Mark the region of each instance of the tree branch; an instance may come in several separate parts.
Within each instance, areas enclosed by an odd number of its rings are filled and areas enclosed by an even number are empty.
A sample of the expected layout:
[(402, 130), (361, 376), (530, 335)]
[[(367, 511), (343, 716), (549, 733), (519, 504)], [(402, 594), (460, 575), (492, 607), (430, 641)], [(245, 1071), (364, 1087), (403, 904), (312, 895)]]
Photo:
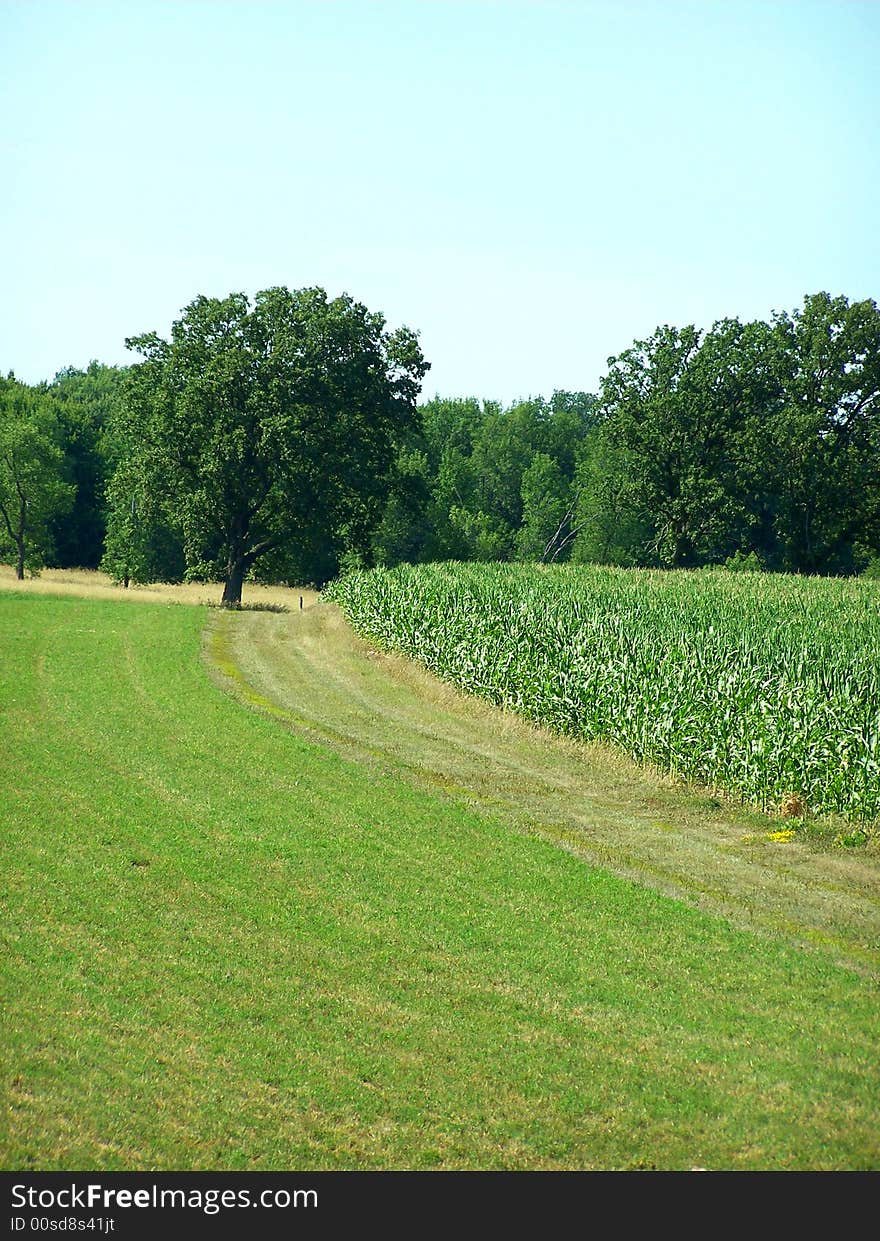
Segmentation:
[[(559, 538), (566, 523), (570, 521), (574, 515), (582, 489), (578, 487), (555, 532), (545, 546), (539, 561), (543, 564)], [(551, 558), (552, 563), (561, 551), (578, 531), (574, 530), (561, 542)]]
[(3, 518), (11, 539), (15, 542), (17, 541), (15, 532), (13, 530), (5, 504), (0, 497), (0, 514)]

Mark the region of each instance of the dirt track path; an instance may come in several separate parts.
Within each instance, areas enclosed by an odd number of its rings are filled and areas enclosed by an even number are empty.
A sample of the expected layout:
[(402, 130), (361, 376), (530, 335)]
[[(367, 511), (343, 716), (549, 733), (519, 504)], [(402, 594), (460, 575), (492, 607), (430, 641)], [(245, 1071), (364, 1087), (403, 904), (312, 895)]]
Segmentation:
[(780, 824), (652, 776), (606, 748), (562, 740), (448, 687), (407, 660), (371, 651), (352, 631), (337, 608), (308, 600), (303, 611), (218, 613), (208, 623), (205, 658), (219, 680), (247, 705), (264, 711), (295, 731), (332, 746), (354, 761), (390, 771), (552, 839), (587, 861), (727, 918), (740, 927), (822, 949), (850, 967), (880, 975), (880, 858), (873, 854), (820, 851), (798, 840), (780, 844), (767, 838)]

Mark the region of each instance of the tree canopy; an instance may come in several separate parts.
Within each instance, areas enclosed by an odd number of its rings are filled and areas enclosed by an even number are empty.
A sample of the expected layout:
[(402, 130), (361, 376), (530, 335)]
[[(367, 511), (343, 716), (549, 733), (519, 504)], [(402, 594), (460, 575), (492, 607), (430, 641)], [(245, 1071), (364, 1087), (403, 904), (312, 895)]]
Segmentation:
[(167, 341), (152, 333), (131, 338), (125, 343), (145, 358), (129, 370), (115, 434), (128, 448), (111, 487), (116, 560), (125, 559), (127, 540), (133, 566), (137, 569), (139, 517), (162, 515), (179, 528), (189, 575), (222, 578), (224, 604), (237, 605), (246, 573), (260, 560), (270, 560), (278, 576), (295, 567), (304, 547), (317, 545), (329, 536), (355, 553), (366, 548), (381, 507), (401, 437), (416, 421), (416, 398), (428, 367), (412, 330), (387, 331), (384, 317), (345, 296), (330, 300), (319, 287), (293, 291), (278, 287), (258, 293), (252, 305), (243, 293), (220, 299), (198, 297), (181, 313)]
[(58, 372), (46, 391), (57, 420), (64, 457), (65, 476), (74, 488), (74, 499), (70, 511), (57, 515), (52, 524), (53, 554), (59, 564), (93, 569), (98, 567), (103, 554), (106, 531), (106, 490), (108, 478), (118, 454), (110, 438), (110, 427), (125, 375), (125, 368), (108, 366), (93, 360), (85, 371), (70, 367)]
[(372, 545), (377, 560), (388, 565), (404, 561), (541, 559), (550, 543), (547, 559), (570, 551), (569, 509), (573, 508), (575, 465), (593, 426), (592, 409), (595, 398), (589, 393), (556, 391), (549, 400), (534, 398), (517, 401), (505, 410), (499, 403), (468, 398), (435, 398), (420, 407), (420, 425), (412, 432), (400, 458), (383, 519)]
[(599, 430), (581, 461), (580, 533), (576, 557), (624, 564), (691, 567), (748, 555), (765, 568), (805, 573), (857, 571), (880, 552), (880, 311), (871, 299), (853, 303), (821, 293), (806, 298), (802, 310), (774, 315), (770, 323), (720, 319), (708, 332), (664, 327), (609, 361), (596, 412)]
[(0, 379), (0, 554), (11, 552), (15, 560), (17, 578), (22, 579), (26, 569), (37, 570), (52, 550), (52, 520), (71, 509), (75, 488), (65, 480), (59, 428), (52, 409), (44, 393), (10, 378)]
[(610, 359), (598, 394), (560, 391), (511, 403), (441, 396), (416, 404), (427, 365), (414, 332), (386, 330), (384, 317), (345, 296), (331, 301), (323, 290), (272, 288), (255, 297), (197, 298), (181, 312), (166, 341), (153, 332), (128, 339), (142, 360), (128, 367), (67, 368), (46, 385), (0, 380), (0, 555), (8, 554), (20, 573), (44, 563), (66, 567), (103, 565), (118, 581), (181, 580), (184, 576), (223, 581), (225, 603), (238, 603), (244, 579), (322, 585), (346, 566), (446, 560), (574, 560), (647, 567), (692, 568), (714, 564), (812, 574), (880, 573), (880, 311), (874, 301), (813, 293), (799, 308), (750, 323), (724, 317), (708, 328), (663, 326)]

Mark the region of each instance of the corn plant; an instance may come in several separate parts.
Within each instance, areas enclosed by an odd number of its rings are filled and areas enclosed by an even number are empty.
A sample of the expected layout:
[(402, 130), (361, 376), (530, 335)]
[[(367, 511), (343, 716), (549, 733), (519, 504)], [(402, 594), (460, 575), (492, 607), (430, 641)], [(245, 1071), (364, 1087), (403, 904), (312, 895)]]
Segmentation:
[(868, 822), (880, 819), (880, 585), (866, 580), (836, 580), (710, 570), (679, 572), (624, 570), (605, 567), (443, 564), (354, 573), (337, 580), (324, 593), (343, 607), (356, 629), (374, 644), (410, 655), (445, 680), (566, 735), (610, 742), (668, 772), (737, 794), (765, 810), (788, 804)]

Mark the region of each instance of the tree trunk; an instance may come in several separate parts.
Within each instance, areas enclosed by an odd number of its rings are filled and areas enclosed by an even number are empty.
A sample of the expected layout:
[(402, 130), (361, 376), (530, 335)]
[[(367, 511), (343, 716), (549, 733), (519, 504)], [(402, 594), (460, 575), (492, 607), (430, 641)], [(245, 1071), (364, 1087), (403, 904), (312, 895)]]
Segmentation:
[(236, 608), (240, 606), (244, 577), (249, 566), (246, 558), (242, 557), (234, 561), (230, 561), (228, 565), (221, 606)]
[(16, 574), (18, 580), (24, 580), (27, 509), (27, 502), (19, 488), (19, 505), (18, 528), (16, 532), (17, 559)]

